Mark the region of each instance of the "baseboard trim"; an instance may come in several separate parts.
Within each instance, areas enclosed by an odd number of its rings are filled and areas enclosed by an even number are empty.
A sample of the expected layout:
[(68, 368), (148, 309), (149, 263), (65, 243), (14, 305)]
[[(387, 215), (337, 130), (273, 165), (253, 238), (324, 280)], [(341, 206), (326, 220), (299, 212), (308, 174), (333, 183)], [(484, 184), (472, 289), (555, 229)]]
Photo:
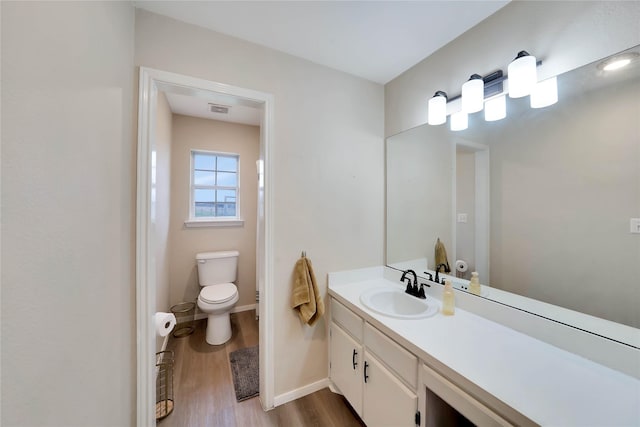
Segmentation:
[(240, 306), (234, 307), (234, 309), (230, 312), (233, 313), (241, 312), (245, 311), (254, 310), (256, 309), (256, 304), (249, 304), (247, 305)]
[[(249, 304), (247, 305), (240, 306), (234, 307), (231, 311), (231, 313), (235, 313), (252, 310), (256, 310), (257, 304)], [(194, 320), (199, 320), (208, 318), (206, 313), (199, 312), (194, 315)]]
[(274, 398), (274, 406), (278, 406), (300, 398), (330, 386), (330, 381), (327, 377), (323, 379), (307, 385), (276, 396)]

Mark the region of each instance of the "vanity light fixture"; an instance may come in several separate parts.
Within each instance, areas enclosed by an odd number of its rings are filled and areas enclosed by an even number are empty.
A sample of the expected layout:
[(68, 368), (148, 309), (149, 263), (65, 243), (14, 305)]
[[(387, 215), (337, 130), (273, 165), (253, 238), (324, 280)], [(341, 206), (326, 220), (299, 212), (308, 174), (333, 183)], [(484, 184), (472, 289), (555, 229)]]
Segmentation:
[(484, 102), (484, 82), (482, 77), (476, 73), (470, 76), (469, 80), (462, 85), (461, 98), (462, 96), (462, 111), (469, 113), (474, 113), (482, 110)]
[(484, 113), (485, 121), (497, 121), (502, 119), (506, 117), (506, 99), (505, 95), (501, 95), (490, 99), (485, 102)]
[(537, 82), (537, 62), (535, 57), (523, 50), (518, 53), (516, 58), (508, 65), (508, 80), (509, 96), (513, 98), (517, 98), (529, 95)]
[(438, 125), (446, 123), (447, 111), (447, 94), (442, 91), (437, 91), (432, 98), (428, 101), (428, 125)]
[(458, 111), (458, 112), (451, 114), (450, 121), (450, 129), (453, 131), (459, 131), (467, 129), (468, 125), (468, 114), (463, 111)]
[(558, 100), (557, 77), (553, 77), (537, 83), (534, 87), (530, 95), (530, 104), (531, 108), (543, 108), (555, 104)]
[[(454, 131), (465, 130), (468, 126), (468, 115), (485, 109), (485, 121), (497, 121), (506, 117), (506, 96), (504, 88), (504, 81), (508, 80), (508, 93), (510, 98), (518, 98), (530, 95), (531, 108), (542, 108), (558, 102), (557, 79), (553, 77), (541, 82), (537, 82), (537, 66), (541, 64), (534, 56), (522, 49), (508, 66), (508, 75), (504, 75), (501, 69), (484, 76), (473, 74), (462, 86), (461, 94), (449, 99), (444, 91), (437, 91), (428, 103), (428, 124), (437, 125), (445, 123), (447, 119), (447, 103), (455, 101), (461, 98), (459, 104), (450, 109), (461, 109), (456, 113), (451, 114), (450, 123), (450, 129)], [(633, 52), (634, 58), (640, 58), (640, 54)]]

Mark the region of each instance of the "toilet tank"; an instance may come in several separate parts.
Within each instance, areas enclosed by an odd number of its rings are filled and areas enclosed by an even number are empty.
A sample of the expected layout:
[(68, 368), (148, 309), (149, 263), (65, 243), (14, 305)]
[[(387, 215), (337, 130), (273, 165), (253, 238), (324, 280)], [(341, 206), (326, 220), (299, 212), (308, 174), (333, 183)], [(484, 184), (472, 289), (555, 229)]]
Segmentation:
[(220, 252), (215, 252), (197, 253), (196, 258), (198, 273), (198, 280), (201, 287), (218, 284), (235, 282), (237, 274), (237, 267), (239, 251), (222, 251)]

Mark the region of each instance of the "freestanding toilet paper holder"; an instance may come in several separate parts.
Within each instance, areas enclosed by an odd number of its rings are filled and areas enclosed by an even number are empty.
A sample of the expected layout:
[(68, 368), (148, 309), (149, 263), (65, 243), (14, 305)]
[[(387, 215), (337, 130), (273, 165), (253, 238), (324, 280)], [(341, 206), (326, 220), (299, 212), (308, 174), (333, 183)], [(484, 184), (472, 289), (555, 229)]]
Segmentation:
[(156, 404), (155, 408), (156, 416), (156, 420), (161, 420), (170, 414), (174, 408), (173, 370), (174, 360), (174, 351), (162, 351), (157, 353), (156, 354), (156, 369), (157, 373), (156, 382)]

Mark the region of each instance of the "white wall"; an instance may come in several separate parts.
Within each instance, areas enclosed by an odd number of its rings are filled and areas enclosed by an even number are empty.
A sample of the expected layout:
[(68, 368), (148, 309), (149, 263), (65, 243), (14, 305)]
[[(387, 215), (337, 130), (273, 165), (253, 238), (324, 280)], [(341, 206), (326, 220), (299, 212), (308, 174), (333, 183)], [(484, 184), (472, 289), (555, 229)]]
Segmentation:
[[(156, 312), (169, 312), (171, 307), (170, 298), (170, 255), (169, 232), (171, 197), (171, 170), (172, 120), (173, 116), (164, 92), (158, 92), (157, 103), (155, 138), (154, 143), (155, 157), (155, 167), (152, 172), (155, 176), (155, 194), (156, 202), (154, 215), (154, 236), (156, 272)], [(156, 351), (160, 351), (162, 345), (165, 339), (158, 336), (156, 340)]]
[[(237, 284), (239, 297), (236, 307), (255, 304), (256, 278), (257, 179), (256, 162), (259, 158), (260, 128), (255, 126), (224, 122), (173, 114), (172, 177), (171, 187), (172, 195), (170, 241), (171, 305), (184, 301), (196, 301), (201, 289), (199, 285), (195, 258), (197, 253), (213, 251), (236, 250), (240, 251)], [(244, 222), (244, 226), (224, 227), (185, 228), (184, 221), (189, 217), (191, 149), (235, 153), (240, 156), (240, 215)]]
[(133, 47), (134, 11), (129, 3), (113, 2), (53, 3), (1, 2), (2, 14), (2, 405), (2, 426), (126, 426), (135, 424), (135, 383), (134, 186), (135, 137), (132, 129), (134, 89)]
[(598, 1), (513, 1), (490, 17), (456, 39), (398, 77), (385, 86), (385, 135), (392, 135), (425, 123), (427, 115), (427, 102), (437, 90), (445, 90), (451, 97), (460, 94), (461, 85), (474, 73), (487, 74), (499, 68), (506, 71), (506, 67), (519, 51), (525, 49), (544, 62), (539, 70), (541, 78), (562, 73), (638, 44), (638, 23), (640, 19), (640, 2)]
[(326, 272), (381, 264), (383, 260), (384, 199), (383, 94), (382, 86), (272, 50), (144, 11), (138, 10), (136, 14), (136, 64), (270, 93), (274, 95), (273, 192), (274, 250), (274, 306), (275, 392), (276, 396), (327, 377), (327, 330), (325, 321), (311, 328), (301, 324), (297, 315), (290, 307), (293, 266), (303, 249), (313, 262), (321, 293), (326, 296)]

